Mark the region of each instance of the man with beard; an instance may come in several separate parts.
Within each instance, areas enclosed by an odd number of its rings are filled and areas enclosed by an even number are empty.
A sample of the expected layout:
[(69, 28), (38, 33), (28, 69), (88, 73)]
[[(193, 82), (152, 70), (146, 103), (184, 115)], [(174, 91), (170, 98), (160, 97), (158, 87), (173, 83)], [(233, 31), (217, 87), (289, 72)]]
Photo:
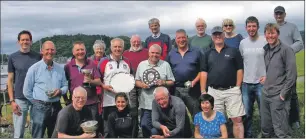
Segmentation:
[[(192, 116), (192, 117), (197, 113), (199, 112), (198, 99), (201, 94), (200, 89), (200, 81), (199, 83), (200, 77), (200, 67), (201, 53), (197, 47), (192, 47), (188, 45), (188, 41), (186, 31), (182, 29), (180, 29), (176, 31), (176, 36), (175, 40), (178, 47), (177, 48), (173, 48), (168, 55), (166, 60), (170, 65), (175, 78), (175, 95), (183, 100), (188, 109)], [(187, 82), (190, 81), (191, 85), (187, 88), (191, 88), (190, 89), (186, 89), (185, 83)]]
[(291, 48), (280, 40), (279, 37), (280, 32), (277, 24), (268, 23), (264, 30), (265, 36), (268, 43), (264, 47), (265, 52), (264, 56), (266, 68), (266, 80), (264, 84), (261, 100), (261, 107), (260, 111), (261, 115), (261, 120), (262, 138), (274, 138), (276, 134), (276, 138), (290, 138), (291, 136), (289, 122), (289, 116), (290, 104), (292, 93), (292, 88), (296, 81), (297, 75), (295, 57), (293, 49)]
[(66, 94), (68, 88), (64, 70), (61, 65), (53, 61), (54, 55), (56, 54), (56, 50), (53, 41), (47, 41), (43, 43), (41, 54), (43, 55), (42, 60), (36, 63), (30, 67), (26, 75), (23, 89), (23, 93), (26, 98), (34, 105), (31, 110), (32, 132), (32, 138), (43, 138), (46, 129), (48, 130), (47, 133), (49, 138), (51, 137), (54, 130), (55, 124), (57, 117), (58, 112), (60, 111), (62, 107), (60, 103), (60, 99), (62, 95)]
[[(123, 56), (130, 60), (132, 67), (133, 75), (135, 76), (137, 68), (140, 62), (148, 59), (148, 49), (144, 48), (143, 49), (142, 42), (140, 36), (136, 35), (132, 35), (130, 41), (131, 46), (129, 50), (125, 50), (123, 53)], [(138, 108), (139, 104), (138, 99), (140, 88), (136, 87), (130, 92), (130, 97), (131, 103), (130, 101), (132, 112), (133, 114), (137, 115), (138, 111)]]
[(108, 118), (109, 114), (117, 110), (115, 102), (115, 96), (117, 92), (115, 92), (113, 88), (109, 83), (113, 75), (118, 74), (116, 73), (122, 72), (132, 74), (131, 64), (129, 60), (126, 58), (122, 56), (122, 55), (124, 48), (124, 40), (123, 40), (119, 38), (115, 38), (111, 40), (111, 54), (102, 59), (99, 63), (99, 69), (101, 74), (101, 78), (104, 84), (103, 85), (103, 91), (104, 89), (103, 98), (103, 112), (102, 116), (104, 121), (104, 137), (108, 137)]
[(205, 31), (207, 27), (205, 20), (202, 19), (202, 18), (198, 18), (200, 19), (197, 19), (195, 24), (196, 28), (197, 34), (193, 36), (190, 38), (189, 39), (190, 46), (195, 47), (199, 47), (202, 53), (204, 53), (205, 49), (210, 48), (211, 48), (213, 43), (212, 42), (211, 36), (207, 34), (206, 33)]
[[(286, 14), (285, 9), (285, 8), (281, 6), (277, 6), (274, 10), (274, 19), (275, 17), (277, 23), (279, 26), (279, 32), (280, 30), (279, 38), (283, 43), (291, 47), (295, 53), (297, 53), (301, 51), (304, 47), (302, 38), (300, 32), (299, 32), (297, 27), (295, 24), (285, 21)], [(290, 107), (291, 107), (290, 110), (289, 119), (290, 125), (294, 128), (299, 128), (300, 117), (298, 116), (300, 115), (299, 108), (298, 96), (296, 90), (296, 83), (295, 83), (293, 88), (292, 89), (292, 95)]]
[[(151, 136), (152, 122), (152, 102), (154, 98), (153, 93), (154, 89), (159, 86), (163, 86), (170, 87), (173, 85), (175, 80), (170, 66), (168, 62), (161, 60), (160, 59), (162, 50), (160, 46), (156, 44), (155, 44), (150, 47), (149, 52), (149, 59), (141, 62), (138, 67), (137, 70), (135, 78), (136, 82), (136, 87), (142, 88), (141, 89), (140, 97), (139, 100), (139, 106), (141, 109), (141, 118), (140, 122), (142, 128), (143, 138), (148, 138)], [(145, 83), (144, 74), (148, 69), (155, 70), (160, 76), (160, 78), (156, 80), (156, 83), (151, 85)]]
[(72, 104), (69, 105), (64, 108), (59, 112), (58, 117), (56, 121), (56, 126), (52, 136), (52, 138), (90, 138), (95, 137), (96, 134), (84, 133), (80, 125), (84, 122), (92, 120), (92, 116), (90, 111), (91, 110), (84, 106), (87, 100), (87, 92), (83, 87), (79, 86), (73, 90), (72, 97)]
[[(214, 43), (214, 47), (205, 52), (203, 64), (201, 64), (201, 73), (200, 82), (202, 93), (206, 94), (207, 93), (214, 97), (215, 100), (214, 105), (214, 109), (223, 113), (227, 113), (228, 117), (233, 121), (233, 133), (236, 138), (244, 138), (244, 128), (242, 118), (245, 114), (245, 109), (242, 100), (241, 92), (240, 88), (242, 83), (243, 75), (243, 61), (239, 50), (235, 48), (229, 47), (224, 43), (225, 35), (222, 28), (219, 26), (217, 26), (212, 29), (212, 39)], [(208, 92), (206, 92), (206, 85), (208, 85)]]
[[(99, 100), (97, 94), (96, 86), (101, 86), (102, 84), (100, 77), (101, 77), (98, 70), (96, 65), (95, 64), (91, 59), (86, 57), (86, 49), (84, 43), (81, 41), (77, 41), (73, 43), (73, 47), (72, 54), (73, 52), (73, 57), (70, 62), (65, 65), (65, 71), (68, 82), (70, 95), (69, 101), (71, 101), (71, 97), (73, 96), (73, 89), (79, 86), (83, 86), (87, 91), (87, 100), (85, 106), (86, 107), (90, 110), (94, 120), (98, 120), (98, 104)], [(85, 69), (92, 71), (90, 76), (85, 76), (83, 72), (81, 72)], [(89, 86), (84, 87), (83, 82), (89, 84)]]
[(242, 93), (243, 101), (246, 113), (245, 121), (244, 119), (245, 135), (243, 135), (247, 138), (252, 138), (252, 128), (251, 130), (252, 122), (252, 118), (254, 109), (253, 108), (255, 100), (257, 101), (258, 107), (260, 110), (260, 104), (261, 92), (266, 76), (266, 72), (264, 58), (264, 51), (263, 46), (267, 44), (267, 43), (264, 37), (258, 35), (259, 23), (257, 17), (251, 16), (246, 19), (246, 29), (248, 33), (249, 37), (243, 39), (240, 43), (239, 49), (241, 54), (243, 58), (244, 66), (244, 74), (242, 86)]
[(30, 32), (25, 30), (22, 30), (18, 35), (18, 44), (20, 45), (20, 49), (17, 52), (13, 53), (9, 56), (8, 63), (8, 73), (7, 88), (9, 97), (9, 101), (11, 105), (11, 109), (13, 113), (13, 119), (14, 133), (13, 137), (16, 138), (23, 138), (24, 136), (24, 132), (29, 108), (31, 104), (30, 103), (25, 97), (23, 94), (23, 90), (24, 80), (29, 67), (40, 60), (41, 58), (40, 54), (30, 50), (30, 48), (32, 44), (32, 36)]
[(160, 30), (160, 23), (159, 19), (155, 18), (153, 18), (149, 20), (148, 24), (150, 29), (152, 33), (152, 35), (146, 38), (144, 47), (148, 49), (154, 44), (158, 44), (161, 48), (162, 50), (161, 54), (161, 58), (159, 59), (165, 60), (167, 56), (167, 55), (170, 51), (172, 46), (171, 41), (171, 37), (170, 39), (169, 35), (161, 33)]

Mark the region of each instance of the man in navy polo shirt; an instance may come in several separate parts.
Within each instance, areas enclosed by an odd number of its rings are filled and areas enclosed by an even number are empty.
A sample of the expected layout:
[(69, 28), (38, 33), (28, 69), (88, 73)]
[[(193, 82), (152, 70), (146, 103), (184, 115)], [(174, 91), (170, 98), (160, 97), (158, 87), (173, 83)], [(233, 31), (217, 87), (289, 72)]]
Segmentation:
[[(200, 89), (200, 81), (199, 83), (200, 75), (199, 77), (200, 67), (201, 53), (197, 47), (192, 47), (188, 46), (188, 41), (186, 31), (182, 29), (180, 29), (176, 31), (176, 36), (175, 40), (178, 47), (171, 50), (166, 60), (170, 65), (175, 78), (175, 95), (181, 98), (184, 102), (192, 116), (194, 116), (198, 111), (199, 113), (198, 99), (201, 94)], [(190, 89), (186, 89), (185, 85), (183, 84), (188, 81), (191, 81), (191, 87)]]
[[(88, 94), (87, 95), (87, 100), (85, 106), (86, 107), (87, 107), (91, 110), (92, 114), (94, 120), (97, 120), (98, 116), (98, 104), (99, 100), (97, 94), (96, 86), (101, 86), (102, 84), (101, 80), (100, 79), (101, 76), (98, 70), (96, 65), (91, 59), (86, 57), (86, 49), (84, 43), (80, 41), (76, 41), (73, 45), (73, 48), (72, 52), (74, 57), (72, 58), (70, 62), (65, 65), (65, 72), (68, 82), (70, 97), (71, 97), (74, 89), (75, 88), (83, 85), (83, 82), (87, 82), (89, 83), (91, 87), (84, 87), (86, 90)], [(84, 69), (88, 69), (92, 70), (92, 78), (89, 78), (82, 73), (81, 70)], [(69, 100), (70, 102), (71, 98)]]
[[(213, 96), (215, 100), (214, 105), (214, 109), (221, 112), (226, 113), (229, 118), (233, 121), (233, 133), (236, 138), (244, 138), (244, 128), (242, 118), (245, 114), (245, 109), (242, 100), (242, 96), (241, 92), (240, 87), (242, 83), (243, 75), (243, 62), (242, 57), (238, 49), (232, 48), (225, 45), (224, 40), (225, 36), (221, 27), (217, 26), (212, 29), (212, 38), (214, 45), (214, 47), (205, 52), (204, 55), (203, 64), (201, 64), (201, 76), (200, 74), (201, 89), (203, 94), (207, 93)], [(206, 92), (206, 85), (208, 85), (208, 92)]]

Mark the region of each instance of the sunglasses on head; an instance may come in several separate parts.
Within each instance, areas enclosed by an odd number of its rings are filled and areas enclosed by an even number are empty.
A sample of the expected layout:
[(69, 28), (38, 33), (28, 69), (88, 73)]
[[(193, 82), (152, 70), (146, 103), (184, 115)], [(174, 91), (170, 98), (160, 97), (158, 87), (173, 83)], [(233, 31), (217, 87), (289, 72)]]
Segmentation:
[(224, 27), (232, 27), (234, 25), (224, 25)]

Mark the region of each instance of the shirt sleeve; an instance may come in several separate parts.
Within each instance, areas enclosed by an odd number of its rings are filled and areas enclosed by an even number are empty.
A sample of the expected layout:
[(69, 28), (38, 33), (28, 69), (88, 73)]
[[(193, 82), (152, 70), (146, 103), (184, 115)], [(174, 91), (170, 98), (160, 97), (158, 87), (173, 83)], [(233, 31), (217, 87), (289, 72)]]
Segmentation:
[(66, 94), (68, 89), (68, 81), (67, 81), (64, 69), (62, 69), (62, 73), (61, 78), (62, 76), (61, 83), (61, 88), (62, 94)]
[(67, 132), (69, 125), (69, 118), (68, 113), (67, 113), (64, 111), (60, 111), (59, 115), (58, 113), (58, 118), (57, 118), (55, 130), (60, 133), (68, 134), (67, 133)]
[(15, 68), (13, 64), (13, 60), (12, 56), (13, 55), (9, 56), (8, 63), (8, 72), (11, 72), (9, 73), (13, 72), (14, 73), (15, 72)]
[(170, 80), (175, 81), (174, 74), (173, 76), (172, 70), (169, 63), (165, 61), (166, 63), (166, 70), (167, 80)]
[(152, 123), (153, 127), (157, 129), (162, 129), (160, 127), (161, 125), (159, 121), (160, 117), (159, 116), (158, 107), (157, 109), (158, 106), (156, 105), (158, 105), (155, 101), (154, 99), (152, 102)]
[(243, 61), (240, 51), (237, 49), (234, 50), (236, 51), (235, 58), (235, 63), (237, 70), (243, 69)]
[(176, 113), (175, 111), (176, 128), (171, 131), (170, 132), (170, 137), (176, 136), (176, 135), (182, 131), (183, 131), (185, 123), (186, 109), (186, 107), (182, 101), (180, 104), (175, 106), (176, 107), (175, 109)]
[(208, 57), (210, 50), (207, 50), (201, 55), (200, 62), (201, 60), (200, 65), (200, 71), (207, 72), (208, 72)]
[(37, 69), (37, 67), (32, 67), (34, 66), (32, 65), (28, 70), (28, 71), (25, 78), (23, 89), (23, 93), (26, 98), (30, 101), (34, 100), (33, 99), (33, 91), (35, 80), (35, 68)]
[(199, 126), (200, 124), (200, 120), (199, 122), (200, 119), (198, 115), (200, 114), (198, 113), (197, 113), (194, 118), (194, 124), (195, 126)]
[(294, 25), (293, 36), (292, 35), (293, 39), (292, 37), (294, 43), (291, 45), (291, 48), (293, 48), (294, 52), (297, 53), (304, 48), (304, 46), (302, 38), (300, 32), (299, 32), (297, 27)]
[(141, 81), (141, 77), (142, 77), (140, 72), (141, 72), (140, 68), (142, 67), (142, 62), (138, 65), (137, 70), (135, 76), (135, 80), (137, 80)]
[(221, 125), (226, 123), (226, 119), (224, 114), (220, 112), (216, 112), (220, 114), (219, 118), (220, 124)]

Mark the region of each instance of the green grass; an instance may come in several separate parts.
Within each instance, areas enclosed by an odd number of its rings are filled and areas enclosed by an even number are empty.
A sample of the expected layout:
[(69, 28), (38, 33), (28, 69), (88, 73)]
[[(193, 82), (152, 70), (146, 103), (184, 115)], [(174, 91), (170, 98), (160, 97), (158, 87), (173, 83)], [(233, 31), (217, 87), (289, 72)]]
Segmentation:
[(305, 61), (305, 51), (303, 50), (304, 51), (300, 51), (300, 52), (296, 54), (296, 61), (298, 76), (304, 76), (305, 74), (305, 64), (304, 66), (305, 62), (304, 59)]

